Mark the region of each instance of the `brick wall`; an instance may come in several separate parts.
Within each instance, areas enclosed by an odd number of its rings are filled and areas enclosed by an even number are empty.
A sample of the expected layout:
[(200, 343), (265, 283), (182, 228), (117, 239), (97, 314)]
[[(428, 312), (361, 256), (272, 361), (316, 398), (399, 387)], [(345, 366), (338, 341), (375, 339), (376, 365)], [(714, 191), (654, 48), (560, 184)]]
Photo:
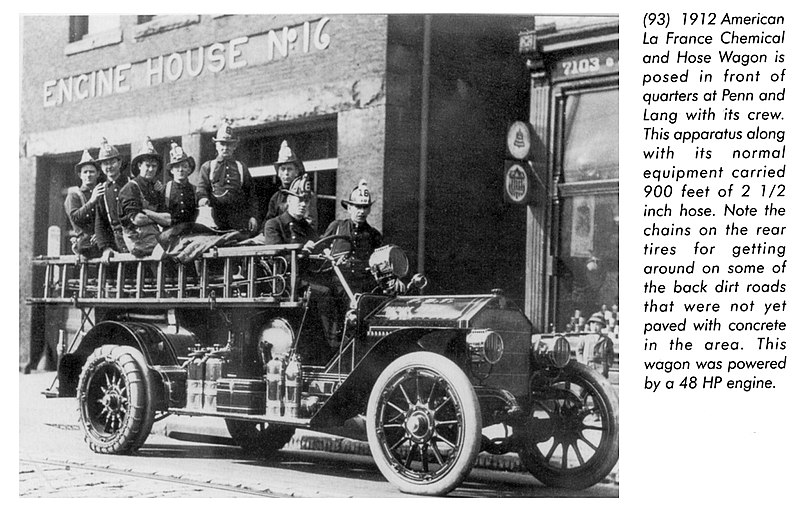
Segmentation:
[[(325, 50), (290, 53), (289, 57), (233, 70), (227, 69), (215, 74), (204, 71), (195, 78), (184, 77), (174, 82), (155, 85), (105, 97), (91, 98), (48, 108), (43, 106), (43, 85), (45, 81), (92, 71), (123, 63), (144, 61), (149, 58), (247, 36), (254, 37), (267, 31), (320, 18), (312, 16), (229, 16), (218, 18), (202, 15), (198, 24), (146, 37), (135, 43), (132, 34), (136, 17), (123, 16), (123, 43), (64, 57), (68, 34), (68, 16), (23, 17), (22, 134), (105, 122), (110, 123), (126, 117), (144, 117), (143, 123), (152, 125), (151, 130), (160, 128), (153, 119), (175, 110), (188, 116), (188, 131), (213, 131), (217, 116), (230, 107), (251, 125), (322, 114), (360, 107), (364, 96), (381, 87), (370, 83), (382, 80), (385, 67), (386, 16), (332, 16), (324, 31), (330, 38), (330, 46)], [(263, 60), (265, 56), (252, 54), (249, 61)], [(287, 92), (294, 92), (298, 97), (286, 98)]]

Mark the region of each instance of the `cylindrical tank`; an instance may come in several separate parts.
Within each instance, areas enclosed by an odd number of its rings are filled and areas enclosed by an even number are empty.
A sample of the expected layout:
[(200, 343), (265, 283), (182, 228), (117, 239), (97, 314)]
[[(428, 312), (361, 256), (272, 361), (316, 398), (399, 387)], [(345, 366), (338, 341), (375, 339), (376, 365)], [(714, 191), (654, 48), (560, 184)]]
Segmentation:
[(195, 351), (191, 354), (194, 356), (189, 363), (187, 370), (187, 409), (191, 409), (198, 410), (202, 409), (203, 403), (203, 393), (205, 365), (200, 349), (200, 345), (195, 345)]
[(267, 386), (266, 407), (266, 414), (272, 416), (281, 416), (282, 385), (281, 383), (283, 368), (283, 362), (277, 357), (273, 357), (267, 364), (266, 382)]
[(295, 418), (299, 417), (300, 401), (300, 390), (302, 366), (299, 358), (296, 354), (291, 356), (285, 370), (285, 383), (284, 402), (286, 411), (285, 416)]
[(223, 360), (216, 344), (215, 349), (207, 358), (205, 362), (205, 375), (203, 387), (203, 406), (205, 410), (216, 411), (217, 391), (217, 382), (223, 375)]

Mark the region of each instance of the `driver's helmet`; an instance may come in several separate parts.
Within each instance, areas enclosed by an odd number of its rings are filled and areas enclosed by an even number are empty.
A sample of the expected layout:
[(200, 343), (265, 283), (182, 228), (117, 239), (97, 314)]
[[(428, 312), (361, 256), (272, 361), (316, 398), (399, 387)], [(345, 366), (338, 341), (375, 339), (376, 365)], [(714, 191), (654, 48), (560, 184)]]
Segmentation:
[(347, 210), (348, 205), (371, 206), (374, 202), (371, 194), (367, 186), (367, 181), (362, 178), (359, 183), (351, 192), (349, 200), (342, 200), (341, 205)]

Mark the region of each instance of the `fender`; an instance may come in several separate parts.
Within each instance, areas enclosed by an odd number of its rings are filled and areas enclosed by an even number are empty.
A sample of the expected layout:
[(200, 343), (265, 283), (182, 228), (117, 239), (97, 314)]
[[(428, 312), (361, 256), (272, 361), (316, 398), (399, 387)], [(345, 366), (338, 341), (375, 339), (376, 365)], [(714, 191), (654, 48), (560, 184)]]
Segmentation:
[(461, 366), (459, 359), (463, 354), (458, 346), (464, 342), (453, 342), (454, 339), (463, 338), (463, 331), (449, 329), (445, 330), (428, 328), (406, 328), (391, 333), (374, 343), (360, 360), (347, 378), (312, 419), (310, 425), (314, 427), (333, 427), (341, 425), (345, 420), (366, 411), (365, 406), (372, 388), (382, 371), (393, 361), (401, 356), (412, 352), (423, 351), (437, 352), (451, 359)]
[(171, 335), (165, 334), (158, 325), (150, 323), (135, 322), (104, 321), (99, 323), (74, 345), (69, 353), (65, 354), (59, 362), (59, 397), (75, 396), (79, 376), (83, 365), (88, 357), (97, 347), (106, 344), (128, 345), (141, 351), (150, 370), (157, 365), (180, 365)]

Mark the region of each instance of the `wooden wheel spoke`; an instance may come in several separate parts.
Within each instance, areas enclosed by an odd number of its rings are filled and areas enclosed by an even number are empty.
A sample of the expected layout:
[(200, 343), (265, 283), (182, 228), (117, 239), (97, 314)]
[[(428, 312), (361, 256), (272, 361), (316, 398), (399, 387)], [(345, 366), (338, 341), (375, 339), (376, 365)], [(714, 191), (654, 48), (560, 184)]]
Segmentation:
[(444, 465), (445, 462), (441, 453), (435, 441), (431, 440), (431, 448), (433, 452), (435, 458), (440, 465)]
[(398, 386), (409, 407), (413, 406), (412, 402), (408, 396), (401, 382)]
[(406, 410), (403, 410), (393, 403), (389, 401), (386, 401), (387, 405), (393, 408), (398, 411), (399, 414), (400, 412), (400, 416), (405, 416)]
[(583, 430), (590, 430), (605, 431), (608, 430), (604, 427), (592, 425), (585, 425), (583, 428)]
[(451, 397), (448, 395), (442, 402), (442, 403), (433, 410), (434, 415), (443, 407), (449, 402), (451, 401)]
[(586, 438), (582, 431), (581, 430), (580, 439), (594, 451), (597, 451), (599, 445), (594, 444)]
[(413, 454), (416, 449), (417, 451), (417, 446), (416, 444), (412, 444), (412, 445), (409, 449), (407, 456), (404, 462), (404, 466), (407, 470), (409, 468), (413, 459)]
[(580, 451), (578, 447), (577, 440), (571, 444), (571, 445), (573, 449), (574, 450), (579, 463), (581, 465), (585, 464), (585, 462)]
[(394, 451), (397, 448), (404, 442), (408, 439), (405, 437), (401, 437), (401, 439), (391, 446), (389, 448), (390, 451)]
[(550, 449), (546, 455), (545, 454), (545, 459), (548, 463), (549, 462), (556, 450), (559, 444), (554, 438), (554, 441)]
[(455, 444), (451, 442), (446, 438), (437, 433), (435, 436), (435, 438), (441, 441), (446, 444), (450, 447), (454, 449), (457, 448)]
[(436, 379), (433, 379), (431, 389), (427, 399), (424, 403), (425, 405), (429, 405), (431, 402), (433, 398), (434, 392), (438, 382)]

